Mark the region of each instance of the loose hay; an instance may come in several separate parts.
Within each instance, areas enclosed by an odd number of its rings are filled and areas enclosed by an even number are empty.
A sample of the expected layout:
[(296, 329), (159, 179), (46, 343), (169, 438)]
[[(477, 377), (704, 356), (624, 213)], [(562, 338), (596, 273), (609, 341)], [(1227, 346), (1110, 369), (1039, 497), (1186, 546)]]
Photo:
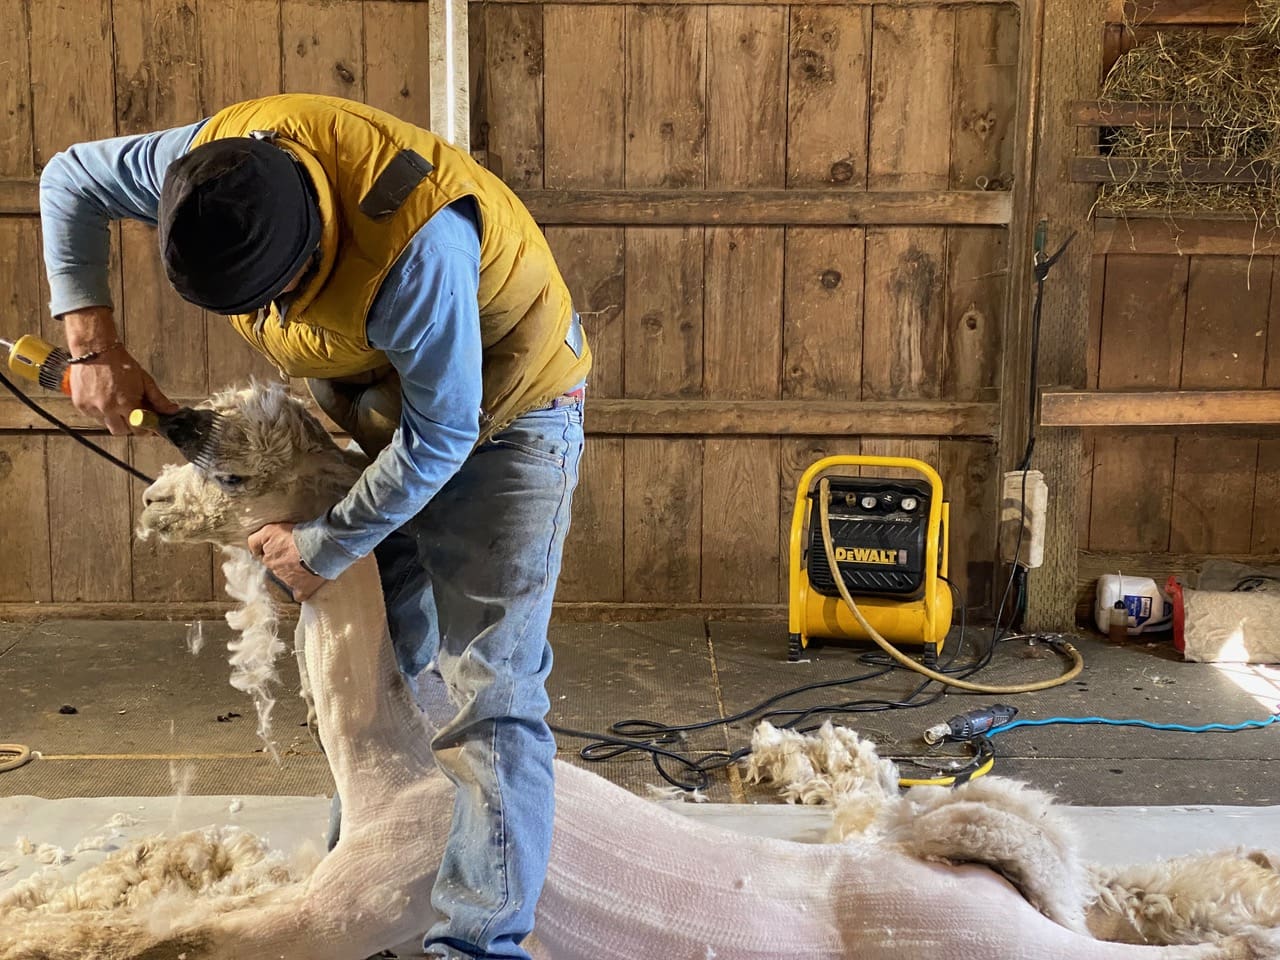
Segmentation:
[[(1170, 101), (1204, 113), (1207, 119), (1202, 127), (1179, 128), (1170, 123), (1118, 127), (1109, 143), (1109, 157), (1140, 160), (1170, 174), (1163, 182), (1145, 183), (1134, 179), (1102, 186), (1098, 205), (1111, 209), (1198, 213), (1213, 212), (1248, 212), (1261, 224), (1280, 226), (1280, 42), (1280, 0), (1259, 0), (1255, 24), (1228, 36), (1191, 32), (1161, 32), (1119, 58), (1103, 85), (1103, 100), (1150, 103)], [(1181, 170), (1184, 161), (1220, 160), (1235, 170), (1259, 163), (1255, 182), (1232, 184), (1193, 182)]]

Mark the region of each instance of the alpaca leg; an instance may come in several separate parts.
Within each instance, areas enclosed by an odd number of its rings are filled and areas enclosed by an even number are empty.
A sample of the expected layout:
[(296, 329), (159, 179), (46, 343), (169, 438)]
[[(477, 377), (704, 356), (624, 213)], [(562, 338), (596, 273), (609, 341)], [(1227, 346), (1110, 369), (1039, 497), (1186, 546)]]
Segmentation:
[(447, 834), (447, 821), (438, 812), (448, 804), (453, 786), (438, 774), (400, 791), (385, 804), (353, 810), (342, 839), (299, 890), (252, 909), (231, 912), (186, 929), (176, 940), (202, 944), (189, 960), (355, 960), (421, 933), (422, 920), (429, 910), (430, 893)]
[(1193, 855), (1146, 864), (1095, 871), (1095, 899), (1088, 912), (1088, 927), (1097, 937), (1125, 942), (1166, 944), (1191, 943), (1259, 929), (1271, 931), (1270, 936), (1280, 936), (1280, 874), (1274, 869), (1272, 855), (1261, 851), (1235, 851), (1209, 855)]
[(323, 751), (323, 746), (320, 741), (314, 697), (306, 664), (304, 630), (300, 621), (295, 628), (294, 648), (295, 658), (299, 672), (300, 688), (299, 692), (307, 708), (306, 725), (308, 732), (318, 747)]
[(1030, 903), (1050, 918), (1070, 929), (1085, 933), (1084, 908), (1086, 898), (1070, 864), (1064, 863), (1054, 845), (1033, 825), (1017, 817), (978, 803), (956, 803), (913, 820), (905, 845), (913, 854), (924, 858), (956, 863), (976, 863), (986, 865), (1006, 877)]

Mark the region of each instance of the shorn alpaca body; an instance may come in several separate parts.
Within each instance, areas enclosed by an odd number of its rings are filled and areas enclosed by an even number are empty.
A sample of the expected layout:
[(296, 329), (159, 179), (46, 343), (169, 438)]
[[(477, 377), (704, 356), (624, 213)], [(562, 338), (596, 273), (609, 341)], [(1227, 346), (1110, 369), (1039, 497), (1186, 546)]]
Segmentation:
[[(1276, 932), (1241, 923), (1241, 934), (1198, 945), (1160, 947), (1098, 942), (1068, 915), (1061, 924), (1040, 913), (1004, 876), (989, 867), (944, 862), (985, 857), (963, 841), (914, 856), (910, 844), (870, 830), (836, 844), (805, 844), (740, 835), (692, 821), (573, 766), (557, 763), (555, 839), (531, 952), (541, 960), (636, 960), (646, 956), (713, 960), (897, 960), (911, 955), (956, 960), (1254, 960), (1280, 957)], [(365, 558), (303, 605), (301, 627), (317, 722), (345, 808), (341, 841), (304, 880), (279, 877), (256, 886), (219, 885), (160, 896), (145, 895), (146, 864), (102, 865), (82, 876), (85, 894), (30, 889), (0, 899), (1, 960), (357, 960), (418, 933), (428, 922), (430, 891), (448, 832), (453, 787), (433, 764), (425, 721), (398, 669), (388, 634), (376, 566)], [(254, 390), (217, 397), (212, 403), (243, 424), (241, 459), (209, 478), (188, 467), (168, 471), (150, 494), (142, 525), (173, 538), (242, 543), (246, 525), (307, 514), (328, 495), (340, 495), (346, 461), (299, 407), (275, 391)], [(291, 437), (293, 459), (271, 478), (256, 448), (276, 435)], [(1018, 883), (1045, 883), (1011, 866), (1001, 850), (988, 859)], [(993, 823), (976, 798), (966, 813), (969, 823)], [(947, 804), (939, 800), (921, 810), (922, 823)], [(1016, 812), (1008, 817), (1011, 831), (1027, 827)], [(252, 502), (254, 489), (273, 500), (266, 507)], [(320, 471), (300, 478), (299, 463)]]

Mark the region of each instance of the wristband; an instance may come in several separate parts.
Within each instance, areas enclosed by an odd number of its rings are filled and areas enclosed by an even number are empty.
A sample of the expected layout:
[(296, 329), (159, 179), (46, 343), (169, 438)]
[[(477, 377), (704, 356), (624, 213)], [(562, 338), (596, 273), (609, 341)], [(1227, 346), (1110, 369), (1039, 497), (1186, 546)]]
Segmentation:
[(108, 346), (79, 356), (70, 357), (67, 361), (68, 364), (82, 364), (94, 360), (119, 347), (123, 346), (122, 342), (117, 340)]

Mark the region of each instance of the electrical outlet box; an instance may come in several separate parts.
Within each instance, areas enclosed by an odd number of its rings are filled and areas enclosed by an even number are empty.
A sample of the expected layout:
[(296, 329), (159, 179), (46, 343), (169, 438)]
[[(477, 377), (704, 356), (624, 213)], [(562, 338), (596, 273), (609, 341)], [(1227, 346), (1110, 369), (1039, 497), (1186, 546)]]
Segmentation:
[(1048, 490), (1041, 470), (1010, 471), (1004, 475), (1001, 503), (1000, 524), (1000, 556), (1005, 563), (1016, 563), (1028, 569), (1039, 568), (1043, 563)]

